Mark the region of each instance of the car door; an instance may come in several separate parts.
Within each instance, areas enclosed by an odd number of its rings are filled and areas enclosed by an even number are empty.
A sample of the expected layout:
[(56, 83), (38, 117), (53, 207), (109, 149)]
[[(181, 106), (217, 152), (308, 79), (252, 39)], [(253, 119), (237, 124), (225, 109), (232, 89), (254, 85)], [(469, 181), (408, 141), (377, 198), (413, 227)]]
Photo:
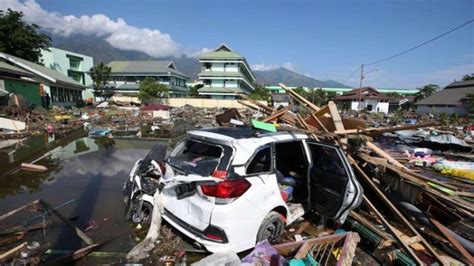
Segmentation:
[(312, 141), (308, 141), (307, 143), (311, 158), (311, 164), (309, 168), (310, 196), (311, 207), (322, 216), (334, 219), (336, 222), (343, 223), (351, 210), (359, 206), (362, 201), (363, 190), (356, 178), (348, 161), (340, 147), (335, 145)]

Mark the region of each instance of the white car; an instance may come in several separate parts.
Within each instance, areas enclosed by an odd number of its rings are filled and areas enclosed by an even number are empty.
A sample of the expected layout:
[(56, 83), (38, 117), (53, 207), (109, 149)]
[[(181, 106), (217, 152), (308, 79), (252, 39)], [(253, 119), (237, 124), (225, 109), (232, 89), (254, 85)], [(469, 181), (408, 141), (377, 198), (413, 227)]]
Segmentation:
[[(164, 219), (181, 232), (206, 248), (210, 252), (229, 250), (240, 252), (254, 247), (257, 242), (265, 239), (274, 240), (282, 234), (285, 227), (309, 211), (314, 211), (339, 223), (343, 223), (350, 211), (361, 203), (363, 192), (342, 150), (333, 144), (321, 143), (309, 138), (306, 134), (283, 132), (271, 133), (244, 127), (214, 128), (189, 131), (186, 140), (177, 145), (166, 160), (168, 172), (162, 179), (166, 182), (178, 180), (178, 185), (166, 186), (162, 192), (166, 195)], [(153, 202), (151, 195), (147, 200)]]

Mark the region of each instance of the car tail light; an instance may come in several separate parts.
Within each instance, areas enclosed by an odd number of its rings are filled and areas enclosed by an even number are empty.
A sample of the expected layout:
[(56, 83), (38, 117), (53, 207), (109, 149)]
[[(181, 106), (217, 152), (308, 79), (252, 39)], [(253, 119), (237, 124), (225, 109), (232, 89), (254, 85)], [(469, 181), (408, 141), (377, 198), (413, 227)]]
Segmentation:
[(225, 180), (215, 184), (201, 185), (201, 190), (204, 195), (224, 199), (230, 199), (238, 197), (245, 193), (251, 185), (246, 179), (237, 179), (233, 180)]
[(204, 237), (211, 241), (223, 243), (227, 243), (228, 241), (227, 237), (225, 233), (221, 228), (211, 225), (209, 225), (204, 231), (203, 233)]
[(213, 177), (221, 179), (226, 179), (227, 177), (228, 172), (223, 170), (214, 170), (211, 175)]

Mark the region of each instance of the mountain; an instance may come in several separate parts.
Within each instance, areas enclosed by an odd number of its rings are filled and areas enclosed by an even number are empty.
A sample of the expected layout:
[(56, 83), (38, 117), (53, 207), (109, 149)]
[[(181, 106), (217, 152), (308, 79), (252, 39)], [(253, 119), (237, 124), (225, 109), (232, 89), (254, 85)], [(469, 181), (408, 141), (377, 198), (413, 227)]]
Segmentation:
[[(179, 71), (183, 72), (190, 77), (190, 80), (197, 80), (197, 75), (201, 69), (201, 65), (196, 58), (187, 56), (175, 57), (168, 57), (154, 58), (143, 52), (128, 50), (122, 50), (114, 47), (108, 43), (105, 39), (96, 36), (79, 34), (73, 34), (67, 37), (46, 33), (52, 37), (52, 46), (58, 48), (94, 57), (94, 65), (102, 62), (107, 63), (114, 60), (170, 60), (174, 61)], [(285, 68), (280, 68), (266, 71), (254, 71), (258, 83), (268, 85), (276, 85), (279, 83), (283, 83), (289, 86), (318, 87), (350, 87), (335, 81), (322, 81), (296, 73)]]
[(302, 87), (350, 87), (343, 84), (332, 80), (322, 81), (303, 75), (297, 73), (292, 71), (285, 68), (277, 68), (277, 69), (262, 71), (254, 71), (257, 79), (257, 83), (268, 85), (276, 85), (279, 83), (283, 83), (289, 86)]

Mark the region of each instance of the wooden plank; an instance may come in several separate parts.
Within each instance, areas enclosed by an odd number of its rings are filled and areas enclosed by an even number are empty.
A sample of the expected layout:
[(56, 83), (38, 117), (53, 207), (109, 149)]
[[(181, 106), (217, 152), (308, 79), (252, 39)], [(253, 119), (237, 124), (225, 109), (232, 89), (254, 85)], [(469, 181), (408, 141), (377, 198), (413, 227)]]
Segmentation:
[(285, 107), (280, 110), (276, 111), (269, 116), (262, 119), (261, 120), (262, 122), (266, 122), (267, 123), (279, 118), (282, 116), (292, 108), (292, 106), (291, 104)]
[(55, 209), (51, 206), (47, 202), (43, 200), (39, 200), (41, 205), (50, 213), (55, 215), (60, 219), (74, 231), (86, 244), (90, 245), (94, 244), (93, 240), (88, 236), (80, 229), (77, 227), (70, 221)]
[(294, 257), (296, 259), (301, 259), (305, 258), (310, 250), (313, 246), (310, 242), (306, 241), (300, 246), (300, 247)]
[(39, 201), (40, 200), (35, 200), (20, 207), (5, 214), (1, 216), (0, 217), (0, 221), (1, 221), (17, 213), (26, 209), (28, 209), (34, 206), (38, 205)]
[(279, 83), (278, 85), (283, 88), (286, 92), (296, 100), (309, 108), (316, 112), (320, 110), (320, 108), (309, 101), (302, 96), (292, 90), (282, 83)]
[(367, 147), (378, 154), (389, 161), (387, 162), (401, 168), (409, 171), (405, 166), (396, 160), (387, 153), (381, 149), (371, 142), (369, 141), (366, 142)]
[(459, 242), (446, 227), (433, 218), (430, 218), (430, 220), (446, 238), (461, 254), (465, 259), (467, 261), (464, 261), (470, 265), (474, 265), (474, 258)]
[(363, 199), (363, 203), (367, 205), (371, 211), (375, 213), (377, 217), (387, 229), (394, 237), (396, 241), (404, 251), (408, 254), (414, 259), (416, 260), (419, 265), (423, 265), (423, 263), (417, 256), (413, 250), (407, 245), (404, 242), (400, 236), (394, 229), (390, 224), (377, 209), (366, 197), (364, 194)]
[(8, 260), (21, 250), (27, 245), (27, 242), (25, 242), (7, 251), (2, 254), (0, 254), (0, 262), (2, 263)]
[[(366, 182), (374, 191), (378, 197), (399, 219), (413, 234), (421, 238), (421, 244), (426, 247), (427, 252), (431, 255), (442, 265), (441, 259), (436, 252), (420, 234), (415, 228), (404, 216), (398, 209), (385, 195), (371, 179), (370, 177), (366, 175), (364, 171), (355, 163), (353, 163), (353, 167), (363, 178)], [(349, 156), (351, 161), (355, 162), (349, 154)]]
[[(298, 113), (297, 116), (298, 120), (302, 126), (306, 129), (311, 130), (310, 126), (306, 123), (306, 122)], [(317, 134), (311, 133), (310, 134), (314, 139), (319, 141), (319, 138), (315, 135)]]
[(329, 113), (329, 108), (327, 104), (326, 106), (322, 107), (319, 111), (312, 113), (310, 113), (317, 117), (322, 116), (327, 113)]
[(351, 211), (349, 215), (351, 217), (358, 222), (367, 227), (381, 237), (386, 241), (390, 241), (393, 242), (392, 239), (387, 236), (387, 234), (378, 228), (376, 227), (370, 222), (362, 216), (356, 212), (355, 211)]
[(333, 101), (329, 101), (328, 105), (329, 111), (333, 120), (336, 130), (337, 131), (341, 131), (345, 129), (337, 107)]
[(41, 165), (25, 163), (21, 163), (21, 169), (25, 171), (43, 172), (47, 170), (47, 167)]
[(325, 132), (328, 132), (327, 128), (322, 123), (318, 117), (313, 113), (310, 114), (310, 115)]

